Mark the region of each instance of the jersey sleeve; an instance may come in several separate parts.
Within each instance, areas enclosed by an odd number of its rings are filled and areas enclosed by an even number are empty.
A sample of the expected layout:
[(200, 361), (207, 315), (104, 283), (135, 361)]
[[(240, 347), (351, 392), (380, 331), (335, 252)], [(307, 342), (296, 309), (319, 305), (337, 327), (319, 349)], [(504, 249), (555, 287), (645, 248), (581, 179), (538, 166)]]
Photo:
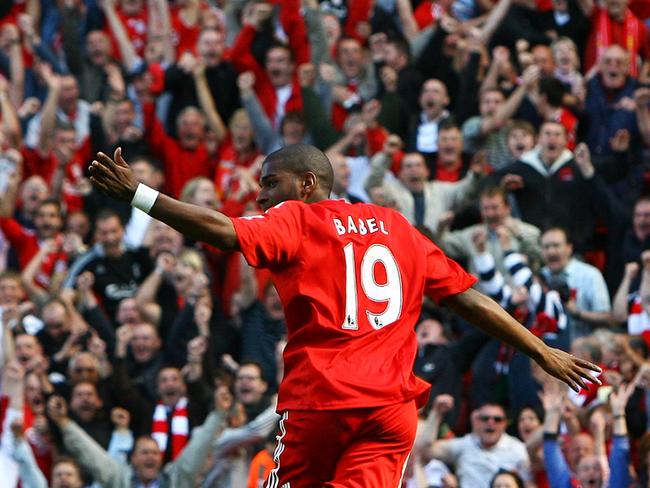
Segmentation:
[(424, 237), (420, 237), (426, 253), (425, 295), (438, 303), (445, 298), (454, 295), (464, 292), (468, 289), (477, 281), (475, 277), (463, 270), (460, 265), (445, 255), (439, 247)]
[(13, 247), (17, 248), (21, 247), (25, 239), (25, 233), (21, 225), (17, 221), (12, 218), (0, 218), (0, 230), (2, 231), (9, 242)]
[(247, 217), (232, 218), (240, 249), (249, 265), (258, 268), (272, 268), (290, 264), (295, 259), (302, 244), (304, 228), (303, 221), (303, 212), (301, 206), (298, 202), (283, 202), (275, 207), (271, 208), (265, 214)]

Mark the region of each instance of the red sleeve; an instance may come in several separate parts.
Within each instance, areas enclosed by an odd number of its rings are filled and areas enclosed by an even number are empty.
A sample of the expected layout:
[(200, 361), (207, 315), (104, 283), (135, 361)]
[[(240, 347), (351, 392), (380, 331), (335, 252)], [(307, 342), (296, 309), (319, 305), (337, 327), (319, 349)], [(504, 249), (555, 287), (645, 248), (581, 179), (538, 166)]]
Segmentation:
[(143, 114), (143, 119), (145, 131), (145, 139), (152, 153), (158, 158), (163, 160), (166, 152), (165, 148), (168, 142), (169, 137), (166, 133), (161, 123), (158, 119), (155, 112), (155, 105), (152, 103), (145, 103), (142, 108)]
[(257, 30), (253, 27), (249, 25), (245, 25), (242, 29), (237, 37), (231, 50), (233, 54), (231, 61), (236, 69), (239, 73), (251, 70), (255, 73), (257, 81), (261, 76), (265, 76), (264, 71), (252, 54), (251, 50), (252, 44), (257, 33)]
[(370, 152), (370, 156), (374, 155), (378, 152), (382, 150), (384, 144), (389, 135), (388, 131), (381, 125), (376, 125), (378, 126), (372, 128), (368, 128), (366, 132), (367, 132), (368, 145)]
[(17, 248), (21, 247), (22, 243), (25, 239), (25, 235), (23, 227), (15, 220), (12, 218), (8, 218), (4, 217), (0, 219), (0, 228), (11, 245), (13, 247)]
[(437, 303), (446, 297), (458, 294), (467, 290), (477, 281), (475, 277), (463, 270), (459, 264), (449, 258), (442, 252), (440, 248), (424, 237), (420, 237), (427, 256), (425, 284), (424, 294)]
[(282, 3), (282, 8), (280, 14), (280, 20), (285, 31), (289, 38), (289, 44), (295, 59), (296, 66), (305, 63), (309, 63), (311, 59), (311, 50), (307, 34), (307, 31), (304, 19), (299, 12), (300, 5), (298, 1), (294, 0), (290, 1), (284, 0)]
[(414, 17), (419, 29), (421, 30), (424, 29), (430, 25), (436, 20), (433, 14), (433, 3), (431, 0), (427, 0), (420, 3), (417, 7), (414, 12)]
[(249, 264), (254, 267), (267, 268), (277, 267), (288, 264), (295, 259), (303, 241), (303, 209), (305, 204), (293, 201), (289, 201), (280, 204), (268, 210), (265, 214), (231, 219), (235, 228), (240, 250)]
[(344, 28), (344, 32), (346, 36), (353, 37), (360, 41), (362, 44), (366, 44), (366, 38), (361, 36), (357, 31), (358, 24), (362, 22), (369, 22), (372, 6), (372, 2), (369, 0), (357, 0), (354, 2), (348, 2), (349, 12)]

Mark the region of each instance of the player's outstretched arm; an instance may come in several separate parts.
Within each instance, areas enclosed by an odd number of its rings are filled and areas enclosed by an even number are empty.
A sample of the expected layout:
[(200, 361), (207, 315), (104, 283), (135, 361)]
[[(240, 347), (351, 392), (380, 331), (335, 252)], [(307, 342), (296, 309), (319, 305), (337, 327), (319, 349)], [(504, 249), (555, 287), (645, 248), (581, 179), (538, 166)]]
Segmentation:
[(593, 372), (600, 372), (600, 368), (589, 362), (573, 356), (561, 350), (549, 347), (541, 340), (520, 324), (493, 300), (479, 292), (471, 288), (462, 293), (445, 298), (442, 303), (486, 333), (510, 344), (536, 361), (546, 372), (568, 384), (571, 388), (577, 391), (585, 385), (585, 380), (601, 383), (592, 376)]
[[(190, 238), (202, 241), (224, 250), (238, 250), (238, 245), (237, 237), (231, 220), (225, 215), (213, 210), (186, 203), (181, 202), (163, 194), (159, 194), (149, 212), (151, 216), (167, 224)], [(128, 165), (121, 155), (121, 147), (115, 151), (114, 159), (100, 152), (90, 166), (90, 180), (97, 188), (110, 197), (128, 202), (132, 201), (139, 184)]]

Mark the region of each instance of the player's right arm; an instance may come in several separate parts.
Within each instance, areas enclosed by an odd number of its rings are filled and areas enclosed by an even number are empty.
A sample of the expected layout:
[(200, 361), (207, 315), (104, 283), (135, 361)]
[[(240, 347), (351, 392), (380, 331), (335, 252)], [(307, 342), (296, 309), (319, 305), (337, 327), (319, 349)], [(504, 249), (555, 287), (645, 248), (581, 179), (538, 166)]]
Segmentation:
[[(160, 193), (149, 213), (151, 216), (167, 224), (190, 238), (202, 241), (226, 251), (238, 250), (238, 243), (236, 232), (231, 220), (226, 215), (213, 210), (182, 202)], [(92, 162), (89, 169), (91, 176), (89, 180), (104, 193), (115, 199), (131, 202), (134, 196), (139, 184), (121, 153), (121, 147), (115, 151), (114, 160), (102, 153), (97, 153), (97, 159)]]

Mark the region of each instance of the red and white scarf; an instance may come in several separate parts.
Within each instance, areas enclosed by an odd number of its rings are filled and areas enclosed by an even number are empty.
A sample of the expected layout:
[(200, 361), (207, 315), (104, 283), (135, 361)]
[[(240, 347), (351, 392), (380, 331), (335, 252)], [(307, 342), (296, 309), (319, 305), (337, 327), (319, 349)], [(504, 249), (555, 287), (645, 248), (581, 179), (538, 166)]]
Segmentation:
[[(189, 438), (189, 423), (187, 407), (187, 397), (182, 397), (177, 403), (172, 411), (171, 428), (171, 441), (172, 459), (176, 459), (187, 443)], [(153, 417), (152, 436), (157, 443), (162, 453), (166, 452), (168, 444), (169, 434), (168, 407), (159, 402), (155, 409)]]
[[(621, 46), (630, 53), (630, 74), (636, 77), (638, 73), (637, 62), (640, 41), (641, 29), (640, 22), (628, 8), (623, 19), (624, 27), (625, 46)], [(599, 9), (597, 20), (596, 45), (596, 50), (597, 60), (599, 60), (607, 47), (611, 46), (612, 40), (611, 28), (613, 22), (606, 9)]]

